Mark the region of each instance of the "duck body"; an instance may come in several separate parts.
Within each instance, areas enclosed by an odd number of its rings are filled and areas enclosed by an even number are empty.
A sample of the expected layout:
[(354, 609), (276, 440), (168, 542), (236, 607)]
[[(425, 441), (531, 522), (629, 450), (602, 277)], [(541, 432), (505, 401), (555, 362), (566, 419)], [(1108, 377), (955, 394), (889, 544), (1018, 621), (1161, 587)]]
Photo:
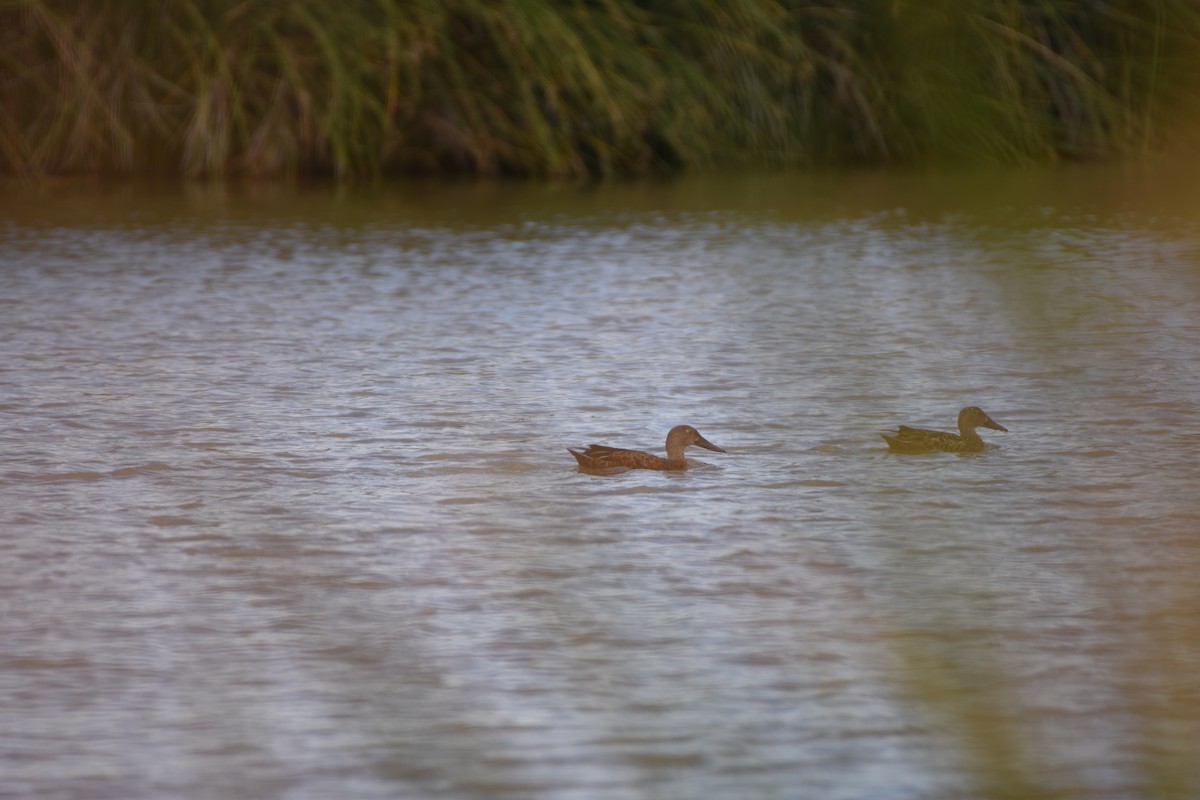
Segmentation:
[(985, 427), (1007, 433), (1007, 429), (994, 421), (980, 407), (973, 406), (961, 409), (958, 419), (959, 434), (916, 428), (900, 425), (895, 433), (882, 435), (891, 451), (900, 453), (913, 454), (940, 452), (975, 453), (981, 452), (988, 446), (976, 431), (976, 427)]
[(693, 427), (686, 425), (677, 425), (668, 433), (666, 443), (666, 458), (642, 451), (592, 444), (582, 450), (567, 448), (575, 458), (581, 470), (592, 472), (604, 472), (619, 469), (644, 469), (666, 471), (679, 471), (688, 469), (688, 462), (684, 455), (684, 448), (694, 445), (717, 452), (727, 452), (708, 441)]

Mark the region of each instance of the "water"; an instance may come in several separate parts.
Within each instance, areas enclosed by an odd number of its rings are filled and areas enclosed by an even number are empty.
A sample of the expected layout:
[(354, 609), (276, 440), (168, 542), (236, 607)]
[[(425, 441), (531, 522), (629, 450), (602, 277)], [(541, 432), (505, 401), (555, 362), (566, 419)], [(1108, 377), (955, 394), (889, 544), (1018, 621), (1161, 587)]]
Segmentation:
[[(1182, 797), (1200, 790), (1197, 446), (1200, 442), (1200, 210), (1177, 175), (1089, 168), (986, 177), (877, 174), (699, 180), (602, 187), (416, 185), (369, 190), (62, 187), (3, 200), (0, 300), (0, 795), (29, 798), (753, 798)], [(692, 449), (689, 472), (584, 476), (564, 448), (596, 441), (660, 452), (667, 428), (687, 421), (728, 454)], [(878, 434), (900, 423), (948, 429), (966, 404), (979, 404), (1011, 432), (982, 431), (997, 447), (977, 456), (891, 456)]]

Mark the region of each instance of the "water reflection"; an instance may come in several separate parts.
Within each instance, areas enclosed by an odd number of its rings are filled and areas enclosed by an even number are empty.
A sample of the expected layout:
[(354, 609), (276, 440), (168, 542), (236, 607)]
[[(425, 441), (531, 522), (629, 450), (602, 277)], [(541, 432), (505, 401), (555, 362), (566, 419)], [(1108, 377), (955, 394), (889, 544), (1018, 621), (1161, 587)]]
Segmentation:
[[(86, 196), (12, 206), (5, 241), (2, 526), (4, 772), (17, 793), (71, 796), (253, 795), (477, 797), (787, 796), (800, 784), (825, 797), (955, 797), (1000, 791), (1138, 798), (1190, 781), (1200, 700), (1187, 668), (1197, 654), (1195, 444), (1199, 286), (1194, 208), (1185, 200), (1140, 210), (1127, 199), (1142, 180), (1098, 171), (1051, 182), (1031, 176), (997, 182), (991, 201), (929, 176), (869, 175), (597, 188), (479, 186), (338, 196), (316, 191)], [(685, 473), (579, 474), (565, 447), (593, 441), (648, 449), (678, 422), (694, 423), (729, 454), (689, 451), (698, 467)], [(967, 404), (981, 404), (1010, 430), (998, 448), (971, 457), (889, 455), (878, 434), (900, 422), (938, 428)]]

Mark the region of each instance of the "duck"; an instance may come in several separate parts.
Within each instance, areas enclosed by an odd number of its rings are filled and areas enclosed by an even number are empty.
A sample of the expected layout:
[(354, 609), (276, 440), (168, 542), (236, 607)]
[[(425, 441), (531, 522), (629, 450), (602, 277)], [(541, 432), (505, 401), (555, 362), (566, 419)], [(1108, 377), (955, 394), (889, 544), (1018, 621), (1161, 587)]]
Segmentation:
[(964, 453), (980, 453), (988, 446), (976, 432), (976, 427), (984, 427), (1007, 433), (1008, 429), (997, 423), (978, 406), (969, 406), (961, 410), (958, 416), (959, 434), (914, 428), (901, 424), (895, 433), (882, 435), (891, 451), (900, 453), (913, 454), (927, 453), (940, 451)]
[(666, 458), (640, 451), (593, 444), (582, 450), (567, 448), (577, 461), (581, 471), (607, 471), (621, 468), (669, 471), (680, 471), (688, 469), (688, 462), (684, 455), (685, 448), (694, 445), (716, 452), (725, 453), (724, 449), (708, 441), (691, 425), (677, 425), (668, 432), (666, 439)]

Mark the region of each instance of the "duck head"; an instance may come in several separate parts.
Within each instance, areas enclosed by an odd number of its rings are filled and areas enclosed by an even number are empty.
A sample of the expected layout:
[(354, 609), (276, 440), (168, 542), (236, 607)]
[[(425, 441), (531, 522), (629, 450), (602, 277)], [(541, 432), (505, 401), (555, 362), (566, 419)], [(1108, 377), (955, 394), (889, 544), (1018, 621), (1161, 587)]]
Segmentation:
[(992, 420), (988, 414), (977, 406), (963, 408), (959, 415), (958, 423), (960, 431), (964, 431), (973, 430), (980, 426), (1003, 432), (1008, 432), (1006, 428)]
[(666, 448), (669, 458), (682, 457), (683, 450), (688, 446), (695, 445), (713, 451), (723, 453), (727, 451), (706, 440), (694, 427), (687, 425), (678, 425), (671, 429), (667, 436)]

